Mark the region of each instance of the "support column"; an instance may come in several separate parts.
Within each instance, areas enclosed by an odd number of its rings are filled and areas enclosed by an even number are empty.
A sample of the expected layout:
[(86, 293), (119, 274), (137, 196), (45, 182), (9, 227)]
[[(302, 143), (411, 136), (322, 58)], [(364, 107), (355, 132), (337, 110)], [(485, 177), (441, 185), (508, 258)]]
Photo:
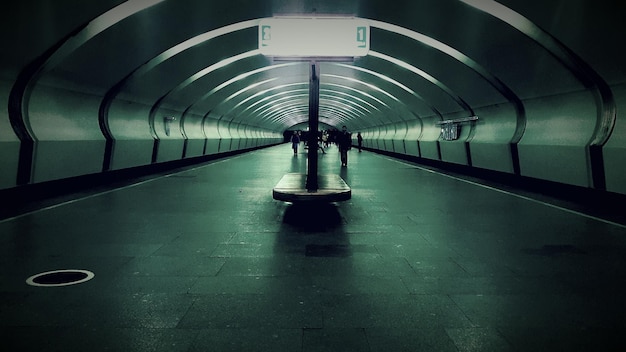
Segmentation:
[[(283, 176), (273, 190), (273, 198), (277, 200), (296, 203), (313, 202), (336, 202), (349, 200), (351, 197), (351, 189), (339, 175), (318, 175), (318, 153), (317, 134), (319, 127), (319, 110), (320, 70), (319, 63), (314, 59), (309, 60), (310, 69), (309, 102), (309, 132), (307, 138), (308, 149), (307, 162), (307, 173), (289, 173)], [(315, 212), (315, 207), (310, 209)], [(316, 215), (311, 212), (311, 216)]]
[(319, 64), (315, 61), (311, 61), (310, 64), (309, 100), (309, 126), (308, 141), (308, 164), (307, 171), (306, 188), (308, 192), (315, 192), (319, 189), (318, 180), (318, 145), (317, 136), (319, 124)]

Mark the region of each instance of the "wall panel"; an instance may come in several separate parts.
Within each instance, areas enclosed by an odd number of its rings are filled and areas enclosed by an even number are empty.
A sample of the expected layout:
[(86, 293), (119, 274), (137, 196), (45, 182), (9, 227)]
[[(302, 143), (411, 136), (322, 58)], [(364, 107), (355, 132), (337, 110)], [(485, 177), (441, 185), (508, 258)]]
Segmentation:
[(626, 194), (626, 123), (625, 119), (626, 105), (626, 83), (613, 88), (614, 95), (617, 106), (617, 111), (618, 117), (612, 133), (609, 139), (603, 148), (603, 152), (604, 167), (606, 182), (606, 189), (612, 192)]
[(470, 147), (472, 166), (485, 169), (509, 173), (514, 173), (514, 168), (510, 143), (514, 137), (517, 125), (517, 116), (515, 108), (510, 104), (499, 104), (474, 110), (479, 119), (475, 123), (475, 133), (470, 143)]
[(525, 132), (518, 146), (520, 165), (521, 175), (586, 187), (592, 186), (592, 181), (590, 163), (586, 146), (593, 136), (597, 119), (597, 110), (594, 98), (590, 92), (579, 92), (570, 94), (538, 98), (524, 102), (525, 106), (527, 122)]
[(151, 164), (154, 143), (154, 139), (150, 132), (149, 117), (150, 107), (144, 104), (135, 103), (125, 100), (116, 100), (111, 103), (108, 114), (109, 128), (114, 139), (110, 167), (115, 170)]
[(406, 154), (413, 156), (420, 157), (418, 145), (418, 140), (421, 134), (422, 130), (422, 124), (420, 120), (416, 119), (407, 122), (407, 134), (406, 132), (404, 143)]
[(220, 141), (220, 135), (218, 131), (218, 120), (209, 116), (204, 120), (203, 127), (204, 133), (207, 138), (206, 142), (205, 155), (210, 155), (219, 153)]
[(100, 172), (102, 169), (105, 150), (105, 139), (100, 129), (98, 121), (98, 114), (101, 98), (91, 94), (66, 90), (46, 85), (39, 85), (33, 90), (29, 103), (29, 122), (36, 139), (34, 147), (33, 164), (31, 175), (32, 182), (40, 182), (65, 178)]
[(19, 159), (20, 142), (18, 138), (15, 134), (11, 126), (8, 113), (8, 99), (12, 84), (8, 81), (0, 78), (0, 166), (0, 190), (17, 186), (17, 174)]

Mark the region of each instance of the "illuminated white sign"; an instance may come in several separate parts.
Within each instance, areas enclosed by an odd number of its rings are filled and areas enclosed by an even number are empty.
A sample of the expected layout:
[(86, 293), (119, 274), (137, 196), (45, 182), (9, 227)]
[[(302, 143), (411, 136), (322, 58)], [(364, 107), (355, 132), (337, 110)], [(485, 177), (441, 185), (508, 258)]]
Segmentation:
[(259, 25), (259, 49), (262, 54), (269, 56), (298, 57), (355, 57), (368, 55), (369, 47), (370, 28), (366, 20), (354, 18), (328, 17), (304, 17), (300, 18), (294, 17), (277, 18), (263, 19)]

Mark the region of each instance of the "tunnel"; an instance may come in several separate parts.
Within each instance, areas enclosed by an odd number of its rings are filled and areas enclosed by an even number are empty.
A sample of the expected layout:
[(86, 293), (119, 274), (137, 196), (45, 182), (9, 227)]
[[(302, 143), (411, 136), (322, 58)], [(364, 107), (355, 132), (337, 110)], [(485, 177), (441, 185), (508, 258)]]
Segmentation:
[[(173, 350), (328, 351), (439, 351), (622, 350), (626, 316), (621, 303), (626, 266), (626, 126), (621, 115), (626, 103), (625, 4), (614, 0), (393, 0), (146, 0), (60, 1), (28, 0), (5, 3), (1, 12), (0, 109), (0, 268), (0, 320), (8, 342), (35, 351), (55, 342), (63, 350)], [(326, 200), (304, 204), (275, 195), (285, 175), (306, 175), (305, 199)], [(344, 125), (353, 137), (345, 166), (335, 142), (318, 148), (317, 133), (341, 130)], [(26, 284), (38, 273), (79, 272), (79, 282), (40, 287)], [(329, 176), (344, 194), (326, 199)], [(304, 136), (298, 153), (291, 150), (290, 136), (295, 132)]]

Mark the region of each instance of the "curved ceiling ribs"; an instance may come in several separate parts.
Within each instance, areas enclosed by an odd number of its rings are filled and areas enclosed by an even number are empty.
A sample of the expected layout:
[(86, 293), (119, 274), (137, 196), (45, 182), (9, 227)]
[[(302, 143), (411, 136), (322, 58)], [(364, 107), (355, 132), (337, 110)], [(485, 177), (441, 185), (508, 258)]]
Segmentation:
[[(395, 25), (378, 21), (371, 21), (373, 26), (392, 32), (399, 34), (419, 42), (431, 48), (447, 55), (475, 72), (509, 102), (514, 106), (517, 114), (517, 126), (516, 131), (510, 143), (518, 143), (522, 136), (525, 128), (525, 116), (523, 104), (518, 96), (505, 84), (478, 63), (466, 55), (452, 47), (435, 39), (408, 29)], [(450, 96), (456, 96), (456, 94), (449, 92)], [(448, 91), (442, 88), (447, 94)]]
[[(242, 123), (274, 131), (282, 131), (306, 119), (308, 100), (303, 93), (309, 83), (303, 63), (273, 62), (261, 55), (259, 49), (246, 44), (221, 49), (221, 58), (202, 67), (195, 67), (195, 73), (176, 79), (179, 83), (169, 88), (160, 96), (151, 98), (153, 102), (149, 120), (153, 136), (155, 119), (161, 106), (177, 106), (182, 113), (181, 128), (186, 118), (215, 118)], [(321, 74), (320, 117), (332, 125), (349, 124), (370, 127), (433, 116), (442, 118), (439, 102), (430, 98), (420, 90), (432, 90), (449, 101), (451, 105), (471, 116), (475, 113), (473, 107), (448, 84), (420, 66), (420, 57), (411, 57), (403, 60), (389, 52), (376, 51), (374, 46), (365, 60), (357, 59), (351, 64), (335, 62), (323, 64)], [(495, 17), (534, 40), (568, 67), (586, 86), (594, 88), (600, 98), (599, 121), (593, 143), (600, 144), (605, 142), (615, 120), (615, 104), (607, 84), (580, 59), (554, 38), (511, 9), (491, 1), (463, 0), (459, 3), (468, 9), (481, 11)], [(372, 28), (410, 39), (421, 46), (445, 55), (478, 76), (493, 88), (492, 96), (498, 96), (515, 107), (518, 121), (512, 144), (520, 140), (525, 128), (524, 107), (520, 99), (510, 88), (487, 69), (459, 50), (432, 37), (399, 25), (373, 19), (366, 19)], [(142, 85), (142, 78), (154, 72), (160, 66), (192, 48), (207, 45), (214, 39), (257, 27), (263, 17), (243, 21), (212, 29), (171, 46), (132, 71), (106, 92), (100, 111), (100, 122), (105, 136), (108, 106), (123, 93), (134, 94), (133, 88)], [(128, 18), (163, 1), (161, 0), (126, 2), (93, 20), (75, 35), (68, 38), (33, 72), (24, 90), (43, 73), (48, 71), (82, 45), (100, 33)], [(415, 87), (416, 78), (426, 84)], [(22, 91), (22, 99), (28, 95)]]
[[(11, 125), (15, 132), (22, 142), (19, 161), (17, 180), (18, 185), (30, 182), (30, 177), (32, 170), (33, 141), (37, 139), (29, 121), (29, 100), (32, 92), (38, 80), (46, 73), (52, 70), (82, 46), (102, 32), (137, 13), (160, 3), (165, 0), (129, 0), (111, 9), (68, 34), (21, 70), (10, 92), (8, 114)], [(105, 137), (109, 134), (107, 122), (99, 118), (100, 126)]]
[(534, 41), (557, 59), (585, 86), (595, 92), (598, 108), (598, 114), (596, 128), (589, 144), (593, 146), (600, 146), (606, 143), (615, 124), (617, 110), (612, 91), (606, 81), (582, 59), (557, 39), (520, 14), (505, 6), (494, 1), (468, 0), (459, 0), (506, 23)]
[[(402, 121), (420, 116), (411, 105), (425, 105), (431, 113), (441, 118), (441, 114), (436, 107), (411, 88), (394, 78), (377, 71), (375, 67), (364, 67), (339, 63), (328, 63), (333, 72), (343, 72), (339, 74), (322, 72), (322, 83), (326, 99), (321, 100), (320, 113), (334, 124), (357, 123), (362, 126), (372, 126)], [(276, 83), (280, 69), (297, 63), (279, 63), (250, 69), (206, 89), (206, 93), (192, 101), (184, 108), (185, 116), (197, 106), (205, 110), (199, 112), (199, 116), (206, 116), (208, 110), (224, 118), (274, 130), (282, 130), (291, 126), (285, 124), (301, 120), (306, 114), (306, 110), (298, 109), (277, 113), (276, 109), (287, 108), (280, 101), (293, 98), (300, 107), (307, 105), (307, 101), (288, 96), (276, 101), (267, 95), (272, 90), (265, 87)], [(233, 24), (198, 35), (165, 51), (137, 69), (116, 86), (117, 93), (159, 65), (186, 50), (222, 35), (257, 26), (261, 18)], [(452, 57), (477, 72), (510, 101), (517, 101), (516, 97), (504, 84), (466, 56), (452, 48), (431, 38), (399, 26), (369, 19), (373, 27), (406, 36)], [(259, 55), (257, 48), (235, 54), (200, 70), (192, 76), (182, 79), (181, 83), (157, 99), (150, 118), (150, 125), (154, 130), (154, 121), (159, 105), (166, 103), (169, 97), (179, 94), (187, 87), (198, 83), (202, 78), (228, 66), (236, 66), (239, 61)], [(420, 77), (442, 91), (466, 113), (472, 115), (473, 111), (469, 104), (442, 82), (410, 63), (405, 62), (384, 53), (371, 51), (371, 57), (387, 62)], [(214, 101), (211, 105), (206, 105), (207, 100), (216, 98), (217, 93), (230, 87), (235, 91), (221, 100)], [(265, 101), (264, 106), (276, 105), (275, 110), (251, 110), (260, 100)], [(336, 113), (345, 110), (350, 111), (354, 106), (370, 114)], [(272, 75), (274, 71), (274, 78), (257, 81), (260, 74)], [(240, 115), (228, 116), (247, 104)], [(303, 76), (297, 84), (307, 85)], [(396, 96), (400, 91), (404, 95), (402, 99)], [(116, 96), (111, 94), (107, 103)], [(368, 121), (357, 121), (365, 117)]]
[[(324, 113), (329, 110), (322, 109), (323, 105), (339, 99), (338, 96), (349, 96), (352, 101), (358, 101), (372, 107), (378, 105), (388, 110), (384, 112), (379, 108), (369, 111), (368, 122), (359, 121), (361, 126), (382, 125), (412, 119), (421, 115), (415, 111), (414, 106), (422, 104), (435, 116), (441, 118), (441, 114), (436, 107), (411, 88), (394, 78), (377, 71), (375, 67), (370, 68), (340, 63), (327, 63), (334, 73), (326, 73), (322, 70), (322, 85), (327, 87), (327, 96), (335, 95), (335, 99), (321, 100), (320, 113)], [(377, 28), (408, 37), (452, 57), (478, 74), (490, 84), (499, 93), (514, 105), (518, 111), (519, 119), (523, 121), (523, 107), (520, 100), (507, 86), (470, 58), (456, 50), (434, 39), (404, 28), (391, 24), (373, 20), (369, 20), (372, 26)], [(248, 124), (266, 126), (270, 129), (280, 130), (290, 127), (285, 121), (301, 121), (306, 114), (306, 109), (286, 110), (283, 114), (270, 110), (252, 110), (245, 108), (242, 112), (249, 112), (244, 115), (226, 117), (235, 120), (245, 120)], [(440, 90), (469, 115), (474, 115), (471, 106), (442, 82), (426, 72), (411, 64), (380, 52), (371, 51), (371, 56), (397, 66), (420, 77)], [(273, 101), (271, 96), (266, 96), (268, 90), (261, 91), (252, 89), (254, 82), (252, 74), (242, 73), (247, 76), (219, 84), (221, 89), (233, 84), (240, 85), (239, 92), (248, 91), (250, 95), (239, 94), (242, 99), (231, 108), (217, 115), (230, 114), (245, 103), (249, 103), (251, 107), (256, 105), (255, 99), (262, 99), (266, 105), (274, 105), (278, 108), (286, 108)], [(330, 118), (334, 125), (356, 123), (362, 115), (342, 114), (342, 120)], [(214, 88), (191, 104), (195, 105), (213, 96), (218, 90)], [(216, 103), (208, 109), (219, 112), (221, 106), (235, 97), (231, 95), (226, 99)], [(264, 72), (268, 72), (284, 65), (284, 63), (256, 69)], [(401, 92), (411, 98), (400, 99), (395, 95)], [(307, 100), (298, 100), (301, 108), (307, 105)], [(298, 84), (307, 85), (304, 76)], [(520, 123), (522, 127), (517, 135), (521, 137), (524, 123)], [(340, 105), (340, 110), (353, 105)], [(264, 85), (259, 84), (258, 88)], [(333, 82), (343, 82), (338, 84)]]

